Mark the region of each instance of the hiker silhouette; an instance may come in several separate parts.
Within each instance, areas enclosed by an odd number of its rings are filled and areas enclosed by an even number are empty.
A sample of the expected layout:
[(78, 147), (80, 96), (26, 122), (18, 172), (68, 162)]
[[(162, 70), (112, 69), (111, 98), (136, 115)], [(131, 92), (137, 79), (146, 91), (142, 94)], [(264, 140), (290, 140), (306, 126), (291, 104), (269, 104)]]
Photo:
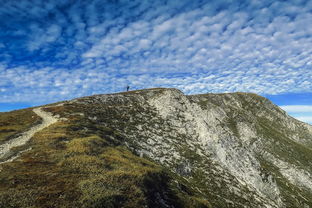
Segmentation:
[(127, 86), (127, 91), (129, 91), (130, 87), (131, 86)]

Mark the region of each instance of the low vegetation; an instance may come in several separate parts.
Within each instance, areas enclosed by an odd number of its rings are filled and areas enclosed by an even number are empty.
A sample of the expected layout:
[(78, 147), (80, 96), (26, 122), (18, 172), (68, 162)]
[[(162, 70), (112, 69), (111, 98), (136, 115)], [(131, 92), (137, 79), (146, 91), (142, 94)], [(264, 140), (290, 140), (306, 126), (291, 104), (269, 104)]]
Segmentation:
[[(170, 206), (179, 207), (210, 207), (209, 203), (198, 193), (186, 190), (183, 179), (176, 180), (175, 174), (147, 159), (142, 158), (134, 154), (121, 144), (122, 138), (115, 130), (103, 126), (90, 124), (88, 120), (78, 115), (71, 116), (67, 115), (69, 120), (58, 122), (35, 134), (29, 145), (32, 149), (22, 154), (20, 158), (10, 163), (2, 164), (0, 174), (0, 207), (24, 207), (95, 207), (166, 207)], [(56, 113), (75, 111), (71, 106), (58, 106), (47, 110)], [(14, 112), (14, 116), (25, 116), (24, 112)], [(13, 119), (10, 124), (14, 125)]]
[(33, 112), (31, 108), (27, 108), (29, 109), (17, 110), (18, 111), (4, 112), (0, 113), (0, 144), (8, 140), (25, 131), (34, 125), (35, 125), (40, 122), (41, 119)]
[[(311, 173), (311, 148), (293, 139), (290, 135), (299, 132), (297, 137), (310, 139), (310, 134), (305, 131), (293, 130), (284, 127), (280, 119), (286, 117), (284, 112), (265, 99), (257, 95), (245, 93), (193, 95), (182, 98), (183, 94), (174, 89), (171, 93), (164, 93), (165, 89), (154, 89), (127, 92), (111, 95), (86, 97), (67, 102), (62, 105), (46, 105), (45, 110), (64, 118), (36, 134), (26, 146), (18, 147), (23, 150), (31, 148), (14, 161), (0, 165), (0, 207), (24, 207), (28, 208), (41, 207), (80, 207), (91, 208), (104, 207), (108, 208), (115, 207), (131, 208), (150, 207), (200, 208), (209, 207), (264, 207), (267, 201), (258, 198), (258, 194), (229, 170), (245, 170), (254, 173), (256, 177), (260, 176), (264, 185), (268, 185), (270, 191), (278, 185), (278, 194), (286, 207), (300, 207), (311, 206), (311, 192), (303, 187), (297, 186), (281, 172), (280, 168), (265, 158), (263, 152), (269, 154), (301, 170)], [(0, 144), (26, 130), (41, 121), (30, 109), (0, 114)], [(206, 132), (197, 130), (194, 121), (203, 125), (207, 124), (211, 131), (217, 135), (214, 142), (205, 144), (199, 139), (205, 139), (196, 134)], [(157, 110), (159, 106), (151, 104), (151, 100), (158, 101), (158, 96), (167, 96), (169, 105), (164, 103), (166, 117), (162, 116)], [(241, 131), (242, 123), (247, 125), (256, 136), (243, 138), (245, 133)], [(196, 119), (197, 112), (212, 116), (206, 123)], [(194, 105), (188, 105), (184, 98), (188, 98), (190, 102), (199, 104), (199, 108), (190, 109)], [(247, 160), (251, 156), (260, 163), (249, 164)], [(236, 149), (241, 154), (235, 156)], [(247, 178), (246, 181), (253, 182)]]

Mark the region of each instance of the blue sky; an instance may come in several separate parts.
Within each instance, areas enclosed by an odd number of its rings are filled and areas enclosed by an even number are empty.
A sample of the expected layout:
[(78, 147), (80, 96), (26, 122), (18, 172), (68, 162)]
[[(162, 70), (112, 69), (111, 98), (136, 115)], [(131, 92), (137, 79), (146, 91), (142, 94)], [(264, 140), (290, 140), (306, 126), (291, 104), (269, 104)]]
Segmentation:
[[(156, 1), (140, 0), (107, 1), (103, 0), (45, 0), (0, 0), (0, 111), (53, 102), (91, 94), (119, 92), (129, 85), (134, 89), (154, 87), (175, 87), (188, 94), (211, 92), (231, 92), (240, 91), (257, 93), (269, 98), (292, 114), (307, 122), (312, 120), (311, 100), (312, 86), (312, 0), (281, 1), (255, 0), (242, 1), (234, 0), (218, 0), (212, 1), (192, 0), (160, 0)], [(287, 107), (294, 104), (298, 109)], [(299, 108), (306, 112), (297, 112)]]

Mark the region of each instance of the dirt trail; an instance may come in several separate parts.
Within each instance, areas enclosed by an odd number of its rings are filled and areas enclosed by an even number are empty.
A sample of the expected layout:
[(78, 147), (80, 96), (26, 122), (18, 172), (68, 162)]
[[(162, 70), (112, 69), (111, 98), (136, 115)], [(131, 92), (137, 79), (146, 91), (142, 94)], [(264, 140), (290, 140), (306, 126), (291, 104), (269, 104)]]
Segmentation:
[[(32, 110), (38, 115), (38, 116), (42, 118), (42, 123), (35, 126), (30, 129), (22, 134), (22, 135), (8, 141), (0, 146), (0, 159), (4, 157), (5, 155), (9, 153), (12, 148), (24, 145), (29, 141), (34, 134), (49, 126), (54, 123), (58, 121), (58, 118), (54, 117), (51, 113), (43, 111), (41, 108), (36, 108)], [(17, 158), (21, 152), (15, 156), (5, 161), (1, 162), (0, 163), (10, 162)]]

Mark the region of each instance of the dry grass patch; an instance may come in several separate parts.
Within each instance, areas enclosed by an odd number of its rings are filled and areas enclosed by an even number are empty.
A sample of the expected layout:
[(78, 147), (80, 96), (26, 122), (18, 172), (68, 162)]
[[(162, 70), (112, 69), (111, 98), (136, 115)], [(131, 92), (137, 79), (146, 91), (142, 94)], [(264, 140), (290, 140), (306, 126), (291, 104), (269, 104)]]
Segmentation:
[[(146, 207), (166, 207), (161, 203), (165, 200), (170, 206), (179, 207), (201, 207), (202, 203), (197, 200), (194, 206), (183, 206), (182, 202), (189, 203), (194, 200), (186, 193), (182, 193), (180, 189), (173, 190), (172, 183), (173, 179), (164, 168), (146, 159), (138, 157), (122, 145), (122, 136), (113, 129), (109, 129), (102, 125), (91, 123), (87, 120), (81, 120), (77, 117), (66, 121), (60, 121), (35, 134), (28, 145), (33, 149), (22, 154), (20, 158), (11, 163), (0, 165), (3, 169), (0, 173), (0, 207), (11, 207), (34, 208), (49, 207), (53, 208), (86, 207), (106, 207), (135, 208)], [(54, 111), (60, 111), (65, 108), (60, 106)]]
[(15, 111), (0, 113), (0, 144), (5, 141), (10, 139), (18, 134), (23, 132), (27, 130), (41, 121), (41, 118), (34, 113), (31, 108), (20, 110)]

